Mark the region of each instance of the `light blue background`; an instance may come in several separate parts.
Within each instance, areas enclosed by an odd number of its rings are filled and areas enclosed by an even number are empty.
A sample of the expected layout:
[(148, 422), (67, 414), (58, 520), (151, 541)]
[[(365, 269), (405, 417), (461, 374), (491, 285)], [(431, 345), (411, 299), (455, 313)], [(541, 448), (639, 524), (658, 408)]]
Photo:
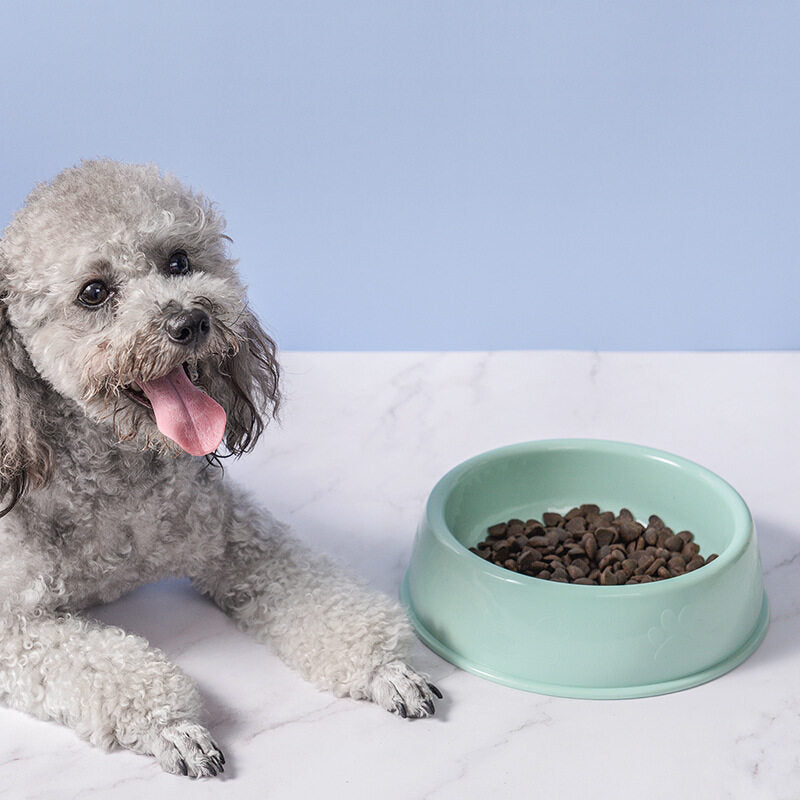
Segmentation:
[(800, 224), (800, 5), (788, 2), (406, 2), (37, 2), (0, 4), (0, 226), (4, 226), (34, 183), (87, 156), (155, 162), (208, 193), (224, 209), (256, 310), (285, 349), (482, 349), (486, 348), (725, 349), (793, 348), (800, 344)]

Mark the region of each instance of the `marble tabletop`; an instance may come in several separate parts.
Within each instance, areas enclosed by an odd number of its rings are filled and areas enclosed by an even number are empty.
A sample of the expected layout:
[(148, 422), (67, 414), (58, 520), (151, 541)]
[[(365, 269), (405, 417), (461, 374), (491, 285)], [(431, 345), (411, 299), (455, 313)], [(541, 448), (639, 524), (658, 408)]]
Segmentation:
[(438, 477), (461, 460), (496, 446), (540, 438), (585, 437), (625, 440), (672, 451), (707, 466), (731, 482), (746, 499), (755, 517), (772, 615), (767, 637), (754, 655), (733, 671), (705, 685), (671, 695), (638, 700), (592, 701), (555, 698), (505, 688), (457, 669), (416, 643), (412, 659), (445, 693), (434, 718), (406, 722), (366, 702), (332, 698), (304, 682), (261, 645), (252, 642), (182, 580), (150, 585), (94, 612), (97, 617), (148, 638), (196, 680), (206, 701), (206, 722), (229, 758), (224, 777), (199, 781), (163, 774), (153, 760), (121, 750), (105, 754), (79, 740), (71, 731), (6, 709), (0, 710), (0, 798), (78, 800), (94, 798), (381, 798), (385, 800), (469, 800), (473, 798), (674, 798), (794, 800), (800, 797), (800, 474), (800, 353), (675, 353), (495, 352), (491, 353), (284, 353), (285, 403), (281, 423), (270, 427), (253, 454), (228, 467), (230, 478), (248, 486), (279, 517), (292, 524), (301, 538), (338, 558), (380, 590), (396, 597), (425, 498)]

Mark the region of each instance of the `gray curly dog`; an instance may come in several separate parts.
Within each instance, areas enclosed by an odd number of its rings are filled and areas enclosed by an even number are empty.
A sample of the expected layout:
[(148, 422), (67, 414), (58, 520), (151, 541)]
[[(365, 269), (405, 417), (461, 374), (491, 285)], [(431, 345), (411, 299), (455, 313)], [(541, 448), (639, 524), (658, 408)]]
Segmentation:
[(244, 289), (228, 253), (223, 219), (211, 203), (159, 169), (104, 160), (84, 163), (35, 188), (0, 240), (0, 694), (7, 706), (68, 725), (82, 737), (103, 748), (121, 746), (154, 756), (165, 771), (205, 777), (223, 771), (224, 756), (200, 721), (201, 702), (193, 681), (141, 638), (81, 616), (80, 609), (115, 599), (138, 585), (170, 576), (185, 576), (245, 630), (266, 643), (309, 680), (339, 696), (368, 699), (405, 718), (431, 715), (437, 688), (403, 662), (411, 631), (401, 609), (296, 542), (285, 527), (222, 477), (217, 458), (250, 451), (279, 403), (279, 372), (274, 345), (247, 306)]

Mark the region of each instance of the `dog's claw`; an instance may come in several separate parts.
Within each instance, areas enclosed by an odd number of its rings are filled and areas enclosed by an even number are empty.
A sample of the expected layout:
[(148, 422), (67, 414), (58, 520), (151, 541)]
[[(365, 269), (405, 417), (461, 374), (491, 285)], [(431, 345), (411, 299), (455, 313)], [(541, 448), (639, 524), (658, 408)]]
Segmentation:
[(224, 768), (221, 760), (218, 755), (213, 755), (210, 759), (216, 770), (220, 773), (224, 772)]
[(404, 719), (408, 717), (407, 709), (405, 705), (401, 700), (396, 703), (396, 709), (400, 716)]
[(423, 709), (430, 715), (434, 715), (435, 711), (434, 705), (432, 701), (427, 698), (422, 704)]
[(180, 771), (184, 776), (188, 775), (188, 768), (185, 760), (181, 758), (178, 761), (178, 766)]
[(427, 685), (431, 692), (439, 699), (443, 699), (443, 696), (440, 690), (432, 683), (428, 682)]

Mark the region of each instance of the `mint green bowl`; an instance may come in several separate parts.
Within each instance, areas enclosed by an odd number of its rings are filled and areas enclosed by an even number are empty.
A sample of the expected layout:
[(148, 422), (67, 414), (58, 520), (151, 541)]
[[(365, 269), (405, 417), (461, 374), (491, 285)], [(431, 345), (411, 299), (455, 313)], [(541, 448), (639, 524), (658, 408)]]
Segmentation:
[[(637, 445), (596, 440), (549, 440), (507, 446), (469, 459), (446, 474), (433, 489), (417, 532), (401, 595), (417, 633), (432, 650), (459, 667), (502, 684), (539, 693), (580, 698), (631, 698), (667, 693), (704, 683), (736, 667), (758, 647), (766, 632), (769, 616), (753, 519), (744, 501), (729, 484), (703, 467), (672, 454)], [(584, 503), (596, 503), (604, 510), (630, 509), (639, 521), (657, 513), (673, 530), (692, 530), (704, 556), (716, 551), (718, 559), (692, 573), (649, 584), (616, 586), (589, 586), (551, 582), (515, 573), (485, 561), (467, 549), (484, 538), (489, 525), (512, 518), (539, 518), (547, 510), (563, 511)]]

